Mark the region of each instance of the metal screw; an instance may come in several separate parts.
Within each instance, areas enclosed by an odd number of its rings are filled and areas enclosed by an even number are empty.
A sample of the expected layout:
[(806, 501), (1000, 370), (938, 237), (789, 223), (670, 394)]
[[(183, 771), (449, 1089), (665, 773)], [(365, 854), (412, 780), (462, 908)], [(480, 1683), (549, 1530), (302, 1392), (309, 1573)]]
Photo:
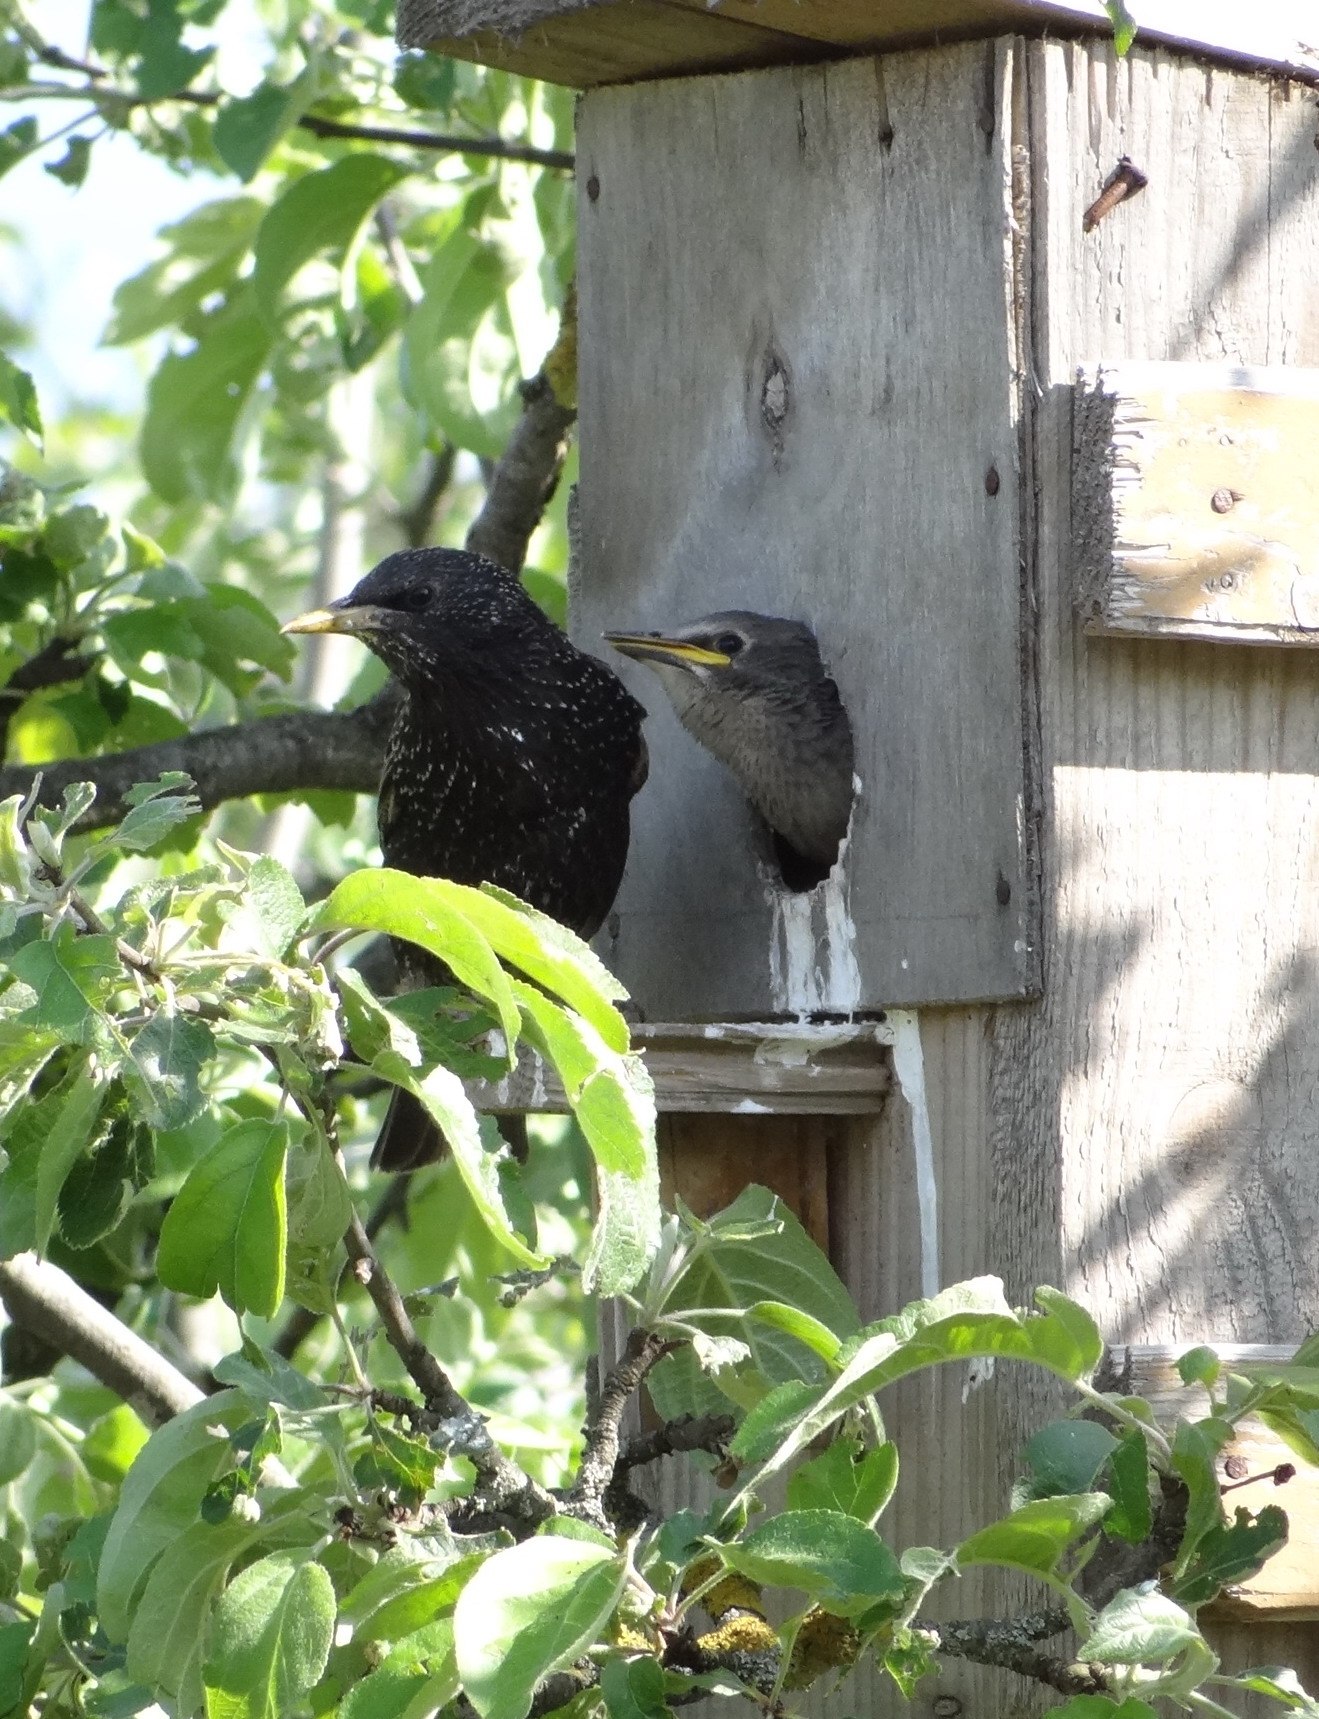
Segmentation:
[(587, 180), (586, 187), (588, 198), (593, 203), (598, 199), (600, 192), (600, 183), (596, 174), (592, 173)]
[(1248, 1463), (1244, 1457), (1233, 1454), (1226, 1459), (1224, 1465), (1224, 1472), (1229, 1479), (1238, 1480), (1244, 1478), (1248, 1471)]
[(1213, 492), (1210, 503), (1212, 510), (1219, 514), (1225, 514), (1231, 511), (1237, 500), (1241, 498), (1239, 493), (1225, 487), (1220, 487)]
[(937, 1719), (957, 1719), (962, 1711), (962, 1703), (959, 1698), (950, 1694), (944, 1694), (934, 1698), (932, 1705), (932, 1710)]
[(984, 485), (987, 495), (994, 497), (999, 493), (1001, 480), (999, 473), (995, 465), (991, 464), (985, 474)]
[(1220, 576), (1219, 584), (1222, 589), (1226, 591), (1232, 590), (1236, 584), (1236, 580), (1235, 575), (1229, 572)]

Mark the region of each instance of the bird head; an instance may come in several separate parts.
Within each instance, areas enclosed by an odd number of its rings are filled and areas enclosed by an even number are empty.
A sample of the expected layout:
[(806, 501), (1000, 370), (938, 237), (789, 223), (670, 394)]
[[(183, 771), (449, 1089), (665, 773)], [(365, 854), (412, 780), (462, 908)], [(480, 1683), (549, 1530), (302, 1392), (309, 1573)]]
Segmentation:
[(407, 685), (471, 660), (489, 660), (497, 648), (554, 629), (513, 575), (480, 555), (438, 547), (400, 551), (385, 558), (345, 596), (320, 609), (299, 616), (282, 627), (283, 633), (335, 633), (359, 637)]
[(603, 637), (621, 653), (647, 665), (659, 675), (680, 714), (702, 698), (759, 699), (775, 703), (786, 699), (795, 701), (825, 678), (818, 642), (810, 628), (799, 622), (740, 610), (713, 613), (663, 633), (606, 632)]

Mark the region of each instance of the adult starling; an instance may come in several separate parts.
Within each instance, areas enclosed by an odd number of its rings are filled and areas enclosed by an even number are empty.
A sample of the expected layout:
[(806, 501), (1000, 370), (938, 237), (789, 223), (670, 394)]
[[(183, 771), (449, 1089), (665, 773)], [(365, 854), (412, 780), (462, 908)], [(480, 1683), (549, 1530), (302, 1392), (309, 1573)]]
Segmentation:
[[(603, 923), (621, 882), (629, 840), (629, 804), (646, 778), (647, 758), (641, 727), (644, 712), (611, 669), (579, 650), (528, 596), (517, 577), (475, 553), (425, 547), (389, 555), (344, 598), (287, 624), (285, 632), (335, 632), (358, 636), (386, 663), (404, 694), (388, 741), (378, 803), (378, 826), (385, 863), (418, 874), (501, 886), (589, 939)], [(378, 1140), (371, 1163), (386, 1170), (408, 1170), (439, 1155), (444, 1145), (415, 1100), (398, 1091)], [(445, 975), (410, 945), (402, 950), (405, 982), (440, 983)]]
[(708, 615), (665, 634), (605, 633), (605, 638), (622, 653), (645, 663), (659, 675), (682, 724), (734, 774), (749, 801), (768, 824), (783, 881), (791, 891), (809, 890), (830, 874), (847, 831), (854, 797), (852, 728), (834, 681), (826, 673), (815, 634), (802, 623), (745, 611), (727, 611)]

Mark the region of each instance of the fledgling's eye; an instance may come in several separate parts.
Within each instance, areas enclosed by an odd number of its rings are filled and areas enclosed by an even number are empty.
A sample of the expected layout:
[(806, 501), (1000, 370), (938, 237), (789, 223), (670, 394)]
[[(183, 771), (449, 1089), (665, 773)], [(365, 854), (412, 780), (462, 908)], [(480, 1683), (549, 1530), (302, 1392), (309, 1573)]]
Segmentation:
[(719, 652), (730, 657), (737, 655), (743, 649), (744, 641), (740, 635), (734, 632), (724, 632), (717, 636), (714, 642), (714, 648)]

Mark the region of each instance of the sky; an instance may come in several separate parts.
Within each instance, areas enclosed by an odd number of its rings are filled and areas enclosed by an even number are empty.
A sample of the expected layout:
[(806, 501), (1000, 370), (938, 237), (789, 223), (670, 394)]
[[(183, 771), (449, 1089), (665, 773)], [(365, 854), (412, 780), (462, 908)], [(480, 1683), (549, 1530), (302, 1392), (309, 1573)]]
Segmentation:
[[(61, 147), (28, 159), (0, 180), (0, 223), (22, 233), (21, 249), (9, 252), (0, 285), (0, 303), (36, 329), (37, 341), (20, 359), (34, 375), (47, 417), (52, 419), (73, 397), (131, 411), (140, 400), (152, 364), (146, 351), (100, 346), (116, 285), (152, 260), (157, 229), (210, 197), (234, 193), (235, 181), (202, 174), (179, 177), (124, 135), (115, 132), (96, 142), (86, 182), (73, 190), (43, 171), (43, 161), (60, 158)], [(258, 77), (260, 31), (252, 5), (233, 0), (224, 10), (220, 52), (227, 86), (242, 94)], [(39, 0), (28, 13), (47, 41), (81, 57), (87, 44), (88, 0)], [(34, 106), (43, 134), (76, 115), (77, 105), (46, 102)], [(11, 124), (16, 109), (6, 112), (0, 124)]]

